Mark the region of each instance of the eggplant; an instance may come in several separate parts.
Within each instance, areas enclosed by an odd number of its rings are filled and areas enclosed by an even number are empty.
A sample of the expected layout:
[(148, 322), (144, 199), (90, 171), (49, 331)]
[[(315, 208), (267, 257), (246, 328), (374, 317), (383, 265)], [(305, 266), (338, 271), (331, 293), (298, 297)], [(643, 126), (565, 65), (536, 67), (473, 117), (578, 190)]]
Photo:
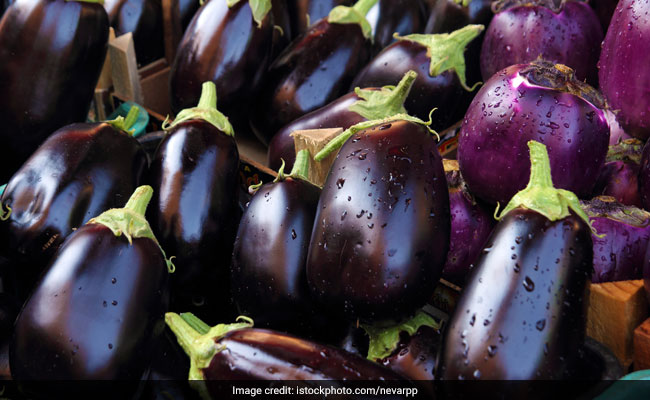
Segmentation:
[(167, 129), (167, 134), (160, 144), (156, 155), (151, 163), (148, 180), (154, 189), (154, 194), (148, 217), (156, 235), (165, 249), (176, 256), (180, 267), (171, 279), (172, 295), (172, 309), (191, 309), (206, 319), (219, 318), (219, 314), (228, 310), (230, 288), (228, 282), (230, 260), (240, 215), (238, 202), (239, 192), (239, 156), (232, 127), (225, 116), (216, 109), (216, 86), (210, 81), (203, 83), (203, 92), (197, 107), (182, 111)]
[[(484, 28), (482, 25), (471, 25), (449, 34), (424, 35), (414, 34), (398, 38), (398, 42), (389, 46), (376, 56), (354, 79), (353, 86), (368, 87), (388, 85), (395, 82), (409, 70), (415, 70), (419, 74), (405, 103), (405, 108), (409, 113), (423, 120), (428, 120), (431, 113), (432, 120), (432, 128), (438, 130), (447, 128), (461, 118), (470, 100), (466, 92), (471, 92), (477, 86), (467, 87), (465, 76), (465, 62), (464, 53), (466, 46), (480, 34)], [(434, 108), (438, 108), (435, 113), (430, 112)]]
[(450, 200), (451, 229), (450, 246), (446, 262), (442, 272), (442, 278), (462, 287), (475, 261), (479, 255), (495, 226), (495, 222), (488, 206), (477, 201), (468, 190), (466, 185), (460, 173), (457, 161), (453, 160), (443, 160), (443, 164), (446, 174)]
[(332, 166), (322, 191), (312, 233), (307, 262), (307, 277), (312, 295), (325, 309), (369, 322), (413, 313), (429, 299), (440, 277), (448, 251), (450, 231), (449, 199), (441, 158), (434, 139), (421, 120), (403, 115), (397, 115), (384, 120), (365, 122), (354, 126), (336, 138), (314, 157), (318, 161), (330, 154), (336, 146), (342, 146)]
[(306, 179), (310, 156), (308, 150), (302, 150), (291, 173), (286, 176), (282, 166), (275, 181), (258, 187), (242, 218), (235, 241), (230, 274), (232, 294), (240, 314), (252, 317), (260, 327), (291, 331), (295, 333), (309, 332), (315, 312), (310, 296), (306, 278), (305, 265), (312, 227), (321, 189)]
[(166, 135), (165, 131), (153, 131), (155, 132), (150, 132), (138, 137), (137, 139), (146, 153), (149, 160), (152, 160), (155, 155), (159, 145), (162, 141)]
[(650, 211), (650, 147), (647, 141), (643, 148), (639, 170), (638, 179), (638, 189), (642, 204), (644, 209)]
[(606, 118), (609, 124), (610, 128), (610, 146), (615, 145), (624, 140), (631, 139), (633, 138), (624, 131), (616, 119), (616, 114), (610, 109), (608, 108), (604, 110)]
[(492, 204), (499, 203), (506, 204), (515, 193), (525, 187), (530, 165), (526, 150), (526, 141), (537, 140), (549, 147), (554, 182), (558, 187), (572, 191), (582, 198), (590, 198), (595, 184), (606, 157), (609, 139), (609, 128), (603, 112), (604, 100), (594, 88), (576, 79), (571, 69), (565, 66), (539, 60), (532, 63), (511, 66), (501, 71), (484, 84), (475, 97), (465, 115), (458, 141), (458, 159), (461, 172), (472, 194)]
[(328, 16), (329, 12), (334, 8), (338, 6), (352, 6), (356, 0), (289, 0), (287, 2), (290, 11), (292, 32), (297, 36), (307, 31), (313, 23)]
[(164, 32), (162, 2), (161, 0), (104, 0), (104, 6), (108, 14), (110, 24), (115, 30), (116, 37), (131, 32), (133, 35), (133, 39), (137, 63), (139, 67), (149, 64), (165, 56), (164, 45)]
[[(582, 347), (585, 334), (586, 304), (583, 300), (587, 283), (592, 271), (592, 230), (587, 216), (580, 206), (577, 196), (569, 191), (554, 188), (551, 178), (551, 167), (546, 147), (539, 142), (528, 141), (532, 166), (528, 186), (517, 194), (501, 213), (500, 220), (477, 262), (467, 285), (462, 292), (448, 324), (441, 352), (438, 375), (442, 380), (552, 380), (572, 377), (579, 362), (578, 349)], [(516, 390), (531, 391), (530, 385), (492, 384), (496, 385), (493, 389), (507, 397), (520, 398), (536, 393), (523, 393)]]
[(643, 258), (650, 242), (650, 212), (635, 207), (622, 204), (612, 197), (606, 196), (600, 196), (582, 203), (582, 207), (589, 217), (591, 224), (603, 237), (592, 235), (593, 247), (593, 263), (594, 271), (591, 281), (595, 283), (642, 279)]
[(176, 335), (179, 343), (190, 358), (191, 365), (189, 373), (190, 383), (201, 393), (203, 398), (220, 399), (228, 394), (232, 394), (232, 388), (223, 388), (235, 381), (265, 380), (300, 381), (302, 385), (310, 385), (310, 381), (365, 381), (388, 380), (395, 381), (404, 380), (401, 376), (379, 365), (335, 347), (315, 343), (290, 335), (268, 330), (253, 328), (252, 320), (244, 317), (239, 318), (240, 322), (228, 325), (220, 324), (211, 328), (199, 321), (193, 315), (168, 313), (165, 317), (166, 323)]
[(178, 9), (182, 32), (185, 32), (191, 21), (201, 5), (200, 0), (179, 0), (178, 5), (179, 9)]
[(2, 16), (5, 12), (15, 1), (16, 0), (4, 0), (0, 1), (0, 19)]
[(650, 95), (648, 90), (649, 72), (644, 55), (650, 53), (650, 24), (643, 16), (650, 11), (650, 3), (639, 0), (619, 0), (604, 40), (598, 64), (600, 88), (612, 109), (617, 110), (616, 118), (626, 132), (635, 137), (645, 141), (650, 136)]
[(272, 137), (279, 129), (298, 118), (331, 102), (345, 93), (355, 75), (365, 64), (369, 58), (371, 28), (364, 15), (378, 0), (358, 0), (353, 7), (338, 6), (331, 11), (328, 17), (318, 21), (306, 32), (294, 40), (270, 66), (249, 117), (250, 124), (255, 134), (264, 144), (268, 144)]
[(646, 294), (646, 296), (649, 302), (650, 302), (650, 251), (647, 251), (644, 258), (643, 270), (643, 274), (644, 286)]
[(10, 366), (13, 380), (23, 381), (23, 389), (31, 395), (48, 398), (84, 394), (85, 385), (57, 385), (55, 380), (123, 380), (123, 384), (107, 386), (108, 392), (92, 393), (92, 397), (109, 398), (124, 398), (133, 394), (146, 372), (156, 343), (164, 328), (164, 317), (168, 303), (168, 274), (173, 271), (173, 264), (167, 259), (144, 216), (152, 191), (151, 187), (141, 186), (134, 193), (124, 208), (108, 210), (81, 227), (65, 241), (55, 256), (48, 270), (23, 308), (16, 322), (14, 335), (10, 347)]
[(240, 1), (230, 2), (221, 0), (207, 2), (196, 14), (183, 36), (177, 51), (170, 75), (171, 108), (174, 114), (196, 105), (201, 95), (202, 82), (211, 81), (215, 83), (220, 100), (220, 109), (231, 119), (238, 133), (244, 124), (251, 101), (257, 94), (265, 72), (269, 64), (273, 45), (274, 21), (270, 0), (260, 1), (260, 9), (253, 8), (255, 1)]
[(268, 164), (270, 168), (275, 169), (279, 168), (283, 160), (290, 169), (293, 165), (295, 154), (295, 147), (292, 133), (297, 130), (331, 128), (341, 128), (345, 129), (364, 121), (380, 118), (386, 118), (399, 113), (407, 113), (403, 105), (417, 76), (414, 71), (408, 71), (394, 89), (387, 87), (362, 89), (358, 88), (321, 108), (305, 115), (288, 124), (275, 134), (269, 145), (268, 154)]
[(4, 93), (0, 102), (0, 140), (3, 144), (0, 154), (0, 182), (6, 182), (48, 136), (57, 129), (72, 123), (85, 121), (107, 51), (109, 27), (107, 14), (101, 5), (91, 1), (39, 0), (35, 1), (22, 1), (10, 7), (0, 21), (0, 92)]
[(600, 44), (603, 39), (603, 32), (596, 14), (587, 3), (577, 0), (565, 0), (558, 2), (551, 0), (501, 0), (493, 3), (494, 16), (486, 31), (482, 46), (480, 63), (482, 76), (486, 81), (499, 71), (511, 65), (528, 63), (540, 58), (572, 67), (579, 81), (585, 80), (596, 87), (598, 80), (597, 64), (600, 52)]
[(609, 147), (605, 165), (601, 171), (594, 190), (594, 196), (602, 195), (614, 197), (619, 203), (640, 208), (642, 207), (638, 189), (638, 178), (640, 167), (643, 143), (636, 139), (627, 139)]
[(404, 36), (415, 33), (423, 33), (425, 25), (425, 6), (421, 0), (379, 0), (377, 4), (369, 11), (367, 18), (373, 29), (373, 41), (374, 53), (377, 53), (395, 41), (394, 33)]
[(129, 132), (138, 115), (138, 108), (133, 106), (126, 119), (119, 117), (115, 120), (99, 123), (75, 123), (62, 128), (53, 133), (11, 178), (0, 200), (4, 208), (11, 209), (11, 213), (0, 225), (0, 250), (14, 261), (13, 269), (16, 274), (18, 297), (24, 299), (58, 248), (70, 234), (93, 217), (110, 208), (120, 207), (141, 182), (147, 165), (147, 158), (142, 148)]

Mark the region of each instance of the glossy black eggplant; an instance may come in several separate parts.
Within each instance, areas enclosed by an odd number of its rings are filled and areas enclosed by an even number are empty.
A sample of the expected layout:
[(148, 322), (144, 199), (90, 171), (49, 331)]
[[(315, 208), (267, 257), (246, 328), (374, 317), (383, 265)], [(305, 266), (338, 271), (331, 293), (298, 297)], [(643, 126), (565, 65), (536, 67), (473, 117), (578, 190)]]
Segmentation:
[(329, 12), (334, 8), (341, 5), (346, 6), (350, 6), (354, 4), (355, 0), (287, 0), (290, 12), (292, 30), (295, 36), (297, 36), (307, 31), (310, 26), (317, 21), (328, 16)]
[(153, 159), (156, 153), (158, 147), (166, 135), (166, 131), (155, 131), (153, 132), (147, 133), (138, 137), (137, 140), (141, 145), (143, 149), (147, 155), (149, 160)]
[(271, 169), (279, 169), (283, 159), (288, 168), (292, 168), (295, 157), (295, 149), (294, 140), (291, 134), (296, 130), (331, 128), (341, 128), (346, 129), (360, 122), (380, 118), (386, 118), (398, 113), (406, 113), (403, 105), (418, 74), (413, 71), (408, 71), (394, 89), (386, 88), (368, 88), (363, 90), (358, 88), (321, 108), (311, 112), (299, 118), (285, 126), (273, 136), (268, 148), (268, 164)]
[(305, 381), (303, 385), (310, 385), (309, 381), (404, 380), (401, 376), (379, 365), (335, 347), (319, 344), (290, 335), (268, 330), (252, 328), (252, 320), (245, 318), (240, 322), (228, 325), (221, 324), (211, 328), (206, 326), (195, 328), (197, 324), (192, 316), (167, 313), (165, 318), (168, 325), (176, 335), (180, 344), (188, 355), (192, 365), (189, 372), (190, 383), (205, 394), (203, 398), (221, 399), (230, 393), (224, 389), (224, 385), (240, 380), (264, 380)]
[[(476, 263), (471, 276), (461, 295), (447, 327), (440, 359), (438, 377), (444, 380), (538, 380), (565, 379), (575, 376), (579, 363), (579, 352), (585, 337), (586, 313), (585, 290), (592, 273), (592, 232), (587, 215), (580, 207), (577, 196), (571, 192), (553, 187), (547, 149), (540, 142), (529, 141), (532, 165), (529, 185), (514, 196), (501, 215), (501, 219)], [(539, 397), (539, 393), (522, 393), (517, 390), (530, 391), (531, 387), (504, 384), (494, 388), (507, 397)]]
[(14, 261), (18, 296), (24, 299), (57, 249), (72, 232), (93, 217), (107, 209), (121, 206), (140, 183), (147, 164), (146, 156), (139, 143), (127, 132), (137, 116), (137, 108), (133, 107), (128, 117), (101, 123), (79, 123), (66, 126), (53, 133), (11, 178), (1, 198), (3, 208), (10, 208), (11, 212), (4, 222), (0, 222), (0, 250)]
[(154, 231), (164, 248), (177, 257), (178, 271), (171, 277), (172, 291), (172, 309), (183, 309), (192, 310), (206, 319), (220, 318), (216, 310), (227, 311), (230, 295), (228, 274), (233, 245), (240, 216), (238, 200), (239, 194), (239, 156), (233, 135), (233, 130), (226, 117), (217, 110), (215, 84), (206, 81), (198, 107), (182, 111), (168, 130), (150, 167), (149, 180), (154, 189), (154, 195), (148, 216)]
[[(110, 210), (93, 219), (70, 236), (56, 254), (49, 268), (19, 315), (10, 347), (10, 365), (13, 378), (23, 382), (23, 390), (32, 395), (49, 398), (70, 395), (89, 395), (82, 386), (69, 384), (74, 380), (115, 380), (130, 381), (108, 387), (108, 391), (93, 394), (93, 398), (124, 398), (132, 395), (148, 367), (157, 341), (164, 328), (164, 317), (168, 303), (168, 275), (173, 269), (152, 233), (144, 214), (152, 193), (151, 186), (142, 186), (137, 189), (124, 208)], [(69, 381), (67, 385), (56, 385), (57, 380)], [(47, 385), (43, 380), (50, 380), (52, 386)]]
[(316, 311), (312, 303), (306, 279), (305, 264), (315, 214), (321, 190), (306, 179), (310, 155), (306, 149), (299, 153), (295, 168), (290, 175), (284, 175), (284, 168), (280, 168), (277, 179), (258, 188), (241, 220), (234, 246), (230, 277), (233, 298), (241, 314), (253, 318), (258, 326), (300, 333), (310, 331), (311, 320)]
[[(239, 121), (246, 117), (250, 103), (256, 95), (264, 74), (270, 62), (274, 30), (274, 18), (269, 8), (254, 14), (249, 1), (241, 0), (230, 6), (224, 0), (208, 2), (199, 9), (183, 36), (178, 48), (170, 75), (171, 108), (174, 113), (196, 105), (200, 97), (202, 82), (211, 81), (215, 83), (220, 101), (220, 108), (232, 121), (239, 133), (241, 130)], [(270, 7), (270, 0), (264, 0), (263, 3)]]
[(395, 82), (409, 70), (418, 71), (418, 76), (405, 103), (406, 110), (412, 115), (427, 121), (432, 109), (438, 108), (431, 116), (433, 129), (440, 130), (447, 128), (463, 116), (472, 97), (470, 92), (476, 87), (467, 87), (465, 76), (466, 65), (464, 55), (465, 47), (485, 29), (482, 25), (469, 25), (450, 34), (424, 35), (414, 34), (402, 38), (386, 48), (373, 59), (355, 78), (352, 85), (362, 87), (384, 86)]
[(178, 5), (178, 13), (181, 25), (181, 28), (183, 32), (186, 30), (189, 25), (195, 14), (201, 6), (201, 2), (198, 0), (179, 0)]
[[(271, 65), (264, 79), (260, 93), (249, 116), (250, 123), (255, 134), (266, 145), (279, 129), (298, 118), (324, 106), (346, 93), (353, 78), (366, 63), (370, 53), (370, 26), (364, 17), (368, 10), (378, 0), (359, 0), (352, 8), (340, 6), (331, 11), (329, 16), (318, 21), (306, 32), (294, 40)], [(403, 73), (391, 82), (393, 84), (401, 79)]]
[(156, 60), (164, 57), (164, 32), (162, 4), (162, 0), (104, 0), (104, 6), (108, 14), (110, 24), (115, 30), (116, 37), (131, 32), (133, 35), (133, 39), (138, 66), (144, 66)]
[[(398, 115), (382, 121), (371, 121), (357, 125), (333, 140), (330, 144), (345, 142), (332, 166), (322, 192), (313, 230), (307, 262), (307, 276), (312, 295), (325, 308), (367, 321), (390, 318), (413, 313), (429, 299), (440, 277), (447, 255), (450, 233), (449, 197), (441, 159), (433, 136), (419, 120), (403, 115)], [(332, 149), (329, 145), (314, 158), (319, 161)]]
[(425, 13), (425, 6), (421, 0), (381, 0), (368, 12), (368, 20), (373, 29), (373, 46), (375, 54), (395, 41), (394, 33), (404, 36), (415, 33), (423, 33), (426, 24)]
[(107, 50), (109, 25), (106, 13), (101, 5), (85, 1), (39, 0), (35, 1), (22, 1), (10, 8), (0, 21), (0, 92), (4, 94), (0, 99), (0, 139), (2, 146), (0, 153), (0, 182), (6, 182), (11, 176), (52, 132), (70, 123), (85, 121)]

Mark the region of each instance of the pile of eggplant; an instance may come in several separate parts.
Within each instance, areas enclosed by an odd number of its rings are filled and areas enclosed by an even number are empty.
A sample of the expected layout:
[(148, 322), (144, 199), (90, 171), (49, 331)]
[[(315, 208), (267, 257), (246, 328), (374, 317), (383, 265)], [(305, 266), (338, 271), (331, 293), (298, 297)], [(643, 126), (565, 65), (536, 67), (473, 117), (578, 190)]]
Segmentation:
[[(286, 0), (172, 1), (171, 15), (185, 31), (170, 69), (168, 92), (173, 113), (162, 125), (164, 131), (133, 137), (139, 106), (114, 120), (96, 121), (87, 117), (108, 47), (109, 29), (133, 33), (138, 64), (144, 66), (164, 56), (163, 38), (170, 5), (157, 0), (17, 0), (0, 2), (0, 184), (4, 183), (0, 199), (0, 362), (0, 376), (16, 381), (15, 397), (36, 398), (236, 398), (232, 382), (301, 381), (300, 387), (389, 381), (398, 399), (417, 394), (423, 398), (484, 396), (484, 388), (459, 382), (488, 380), (500, 398), (546, 398), (556, 387), (517, 385), (511, 381), (600, 380), (605, 372), (594, 368), (595, 355), (586, 337), (586, 290), (589, 283), (642, 279), (650, 301), (650, 144), (650, 72), (645, 54), (650, 54), (650, 3), (643, 0), (586, 3), (578, 0)], [(238, 138), (242, 136), (265, 144), (274, 178), (248, 186), (243, 179)], [(312, 152), (295, 147), (293, 131), (341, 127), (342, 132)], [(434, 294), (441, 285), (456, 292), (452, 309), (435, 309)], [(321, 185), (310, 180), (310, 167), (329, 171)], [(440, 153), (441, 138), (457, 141), (456, 151)], [(584, 384), (571, 395), (594, 395), (592, 385)]]

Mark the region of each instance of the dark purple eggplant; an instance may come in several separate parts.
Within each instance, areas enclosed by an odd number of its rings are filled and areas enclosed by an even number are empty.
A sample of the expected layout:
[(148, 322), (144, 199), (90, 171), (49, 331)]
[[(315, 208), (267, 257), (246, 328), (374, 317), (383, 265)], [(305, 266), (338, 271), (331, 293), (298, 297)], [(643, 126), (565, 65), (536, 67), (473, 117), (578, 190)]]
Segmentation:
[(495, 15), (486, 31), (482, 46), (480, 63), (482, 76), (486, 81), (499, 71), (511, 65), (528, 63), (540, 58), (556, 63), (566, 65), (573, 69), (577, 78), (581, 81), (585, 80), (596, 87), (598, 80), (597, 66), (603, 34), (598, 18), (586, 2), (575, 0), (501, 0), (493, 3), (493, 10)]
[(530, 64), (523, 64), (511, 66), (501, 71), (484, 84), (472, 102), (464, 118), (458, 141), (458, 159), (461, 172), (472, 194), (492, 204), (498, 203), (506, 204), (515, 193), (525, 187), (528, 177), (530, 164), (526, 149), (526, 141), (531, 140), (540, 141), (549, 147), (554, 182), (559, 187), (572, 191), (582, 198), (590, 198), (595, 184), (606, 157), (609, 139), (609, 128), (603, 110), (605, 103), (599, 93), (592, 87), (576, 79), (571, 68), (539, 60)]
[(421, 0), (379, 0), (377, 4), (368, 12), (367, 18), (373, 29), (373, 41), (374, 53), (377, 53), (395, 41), (394, 33), (404, 36), (415, 33), (423, 33), (426, 21), (425, 18), (425, 6)]
[(446, 263), (442, 272), (442, 278), (455, 284), (463, 286), (474, 262), (481, 252), (495, 225), (493, 214), (487, 205), (478, 202), (470, 193), (460, 173), (457, 161), (453, 160), (443, 160), (448, 186), (450, 201), (451, 229), (450, 245)]
[(239, 192), (239, 157), (232, 128), (226, 117), (216, 109), (216, 91), (214, 83), (208, 81), (203, 84), (203, 92), (198, 107), (182, 111), (167, 130), (167, 135), (162, 141), (150, 167), (149, 183), (154, 187), (154, 195), (148, 218), (156, 235), (165, 249), (177, 257), (179, 269), (171, 278), (172, 292), (172, 309), (191, 309), (209, 320), (220, 317), (219, 312), (227, 311), (230, 296), (229, 279), (229, 267), (240, 214), (238, 202)]
[(413, 71), (408, 71), (394, 89), (387, 87), (362, 89), (356, 88), (354, 92), (347, 94), (319, 109), (311, 112), (284, 126), (279, 132), (275, 134), (269, 145), (268, 154), (268, 166), (273, 169), (279, 169), (283, 159), (288, 167), (292, 167), (295, 157), (295, 147), (292, 133), (297, 130), (331, 128), (341, 128), (346, 129), (363, 121), (386, 118), (399, 113), (407, 113), (403, 105), (418, 74)]
[[(140, 186), (123, 209), (112, 209), (91, 220), (68, 238), (56, 254), (48, 270), (25, 305), (16, 322), (14, 335), (10, 347), (10, 362), (12, 377), (16, 380), (25, 381), (22, 388), (33, 395), (48, 398), (83, 394), (83, 387), (70, 384), (73, 380), (122, 380), (122, 384), (110, 386), (110, 392), (93, 393), (92, 398), (125, 398), (132, 395), (147, 370), (157, 341), (164, 328), (164, 317), (168, 304), (168, 274), (173, 268), (155, 238), (144, 215), (153, 190), (148, 186)], [(68, 385), (56, 385), (56, 380), (68, 380)], [(52, 386), (45, 384), (42, 380), (50, 380)]]
[(162, 2), (161, 0), (104, 0), (104, 6), (108, 14), (110, 24), (115, 30), (116, 37), (131, 32), (133, 35), (133, 39), (138, 66), (144, 66), (152, 62), (164, 57), (164, 32)]
[(157, 148), (164, 138), (167, 132), (163, 131), (156, 131), (154, 132), (150, 132), (138, 137), (137, 139), (140, 144), (147, 155), (149, 160), (153, 159), (156, 153)]
[(589, 217), (592, 225), (603, 237), (592, 235), (593, 247), (593, 262), (594, 272), (591, 279), (593, 283), (642, 279), (643, 258), (650, 242), (650, 212), (631, 206), (624, 205), (616, 201), (613, 197), (605, 196), (600, 196), (582, 203), (582, 207)]
[(181, 40), (170, 74), (171, 106), (174, 113), (195, 106), (200, 98), (202, 83), (210, 80), (216, 84), (220, 102), (220, 109), (232, 120), (238, 132), (247, 127), (246, 118), (250, 104), (257, 94), (264, 74), (270, 61), (273, 44), (274, 22), (270, 0), (261, 1), (265, 7), (254, 13), (249, 1), (241, 0), (230, 6), (223, 0), (207, 2), (197, 13)]
[(22, 1), (10, 7), (0, 21), (0, 92), (4, 94), (0, 102), (0, 139), (2, 146), (0, 153), (0, 182), (6, 182), (52, 132), (68, 124), (85, 121), (106, 54), (109, 28), (107, 15), (101, 4), (94, 4), (90, 1), (38, 0), (34, 1)]
[(289, 5), (289, 7), (292, 23), (292, 30), (296, 36), (297, 36), (307, 31), (310, 26), (321, 19), (327, 17), (331, 10), (337, 6), (352, 6), (356, 0), (286, 0)]
[[(468, 87), (465, 78), (465, 65), (464, 51), (467, 45), (481, 33), (484, 28), (480, 25), (471, 25), (449, 34), (426, 35), (414, 34), (404, 37), (398, 37), (399, 41), (389, 46), (376, 56), (354, 79), (353, 87), (378, 87), (393, 84), (409, 70), (418, 71), (418, 76), (405, 103), (406, 110), (412, 115), (427, 121), (431, 115), (433, 129), (439, 130), (447, 128), (461, 118), (471, 99), (467, 92), (471, 92), (476, 86)], [(436, 112), (431, 113), (432, 108), (437, 108)]]
[(178, 9), (181, 26), (182, 31), (185, 32), (191, 21), (201, 5), (200, 0), (179, 0), (178, 5), (179, 9)]
[[(271, 65), (264, 79), (260, 93), (249, 116), (252, 129), (261, 141), (267, 145), (277, 131), (289, 123), (310, 112), (323, 107), (347, 92), (348, 87), (357, 73), (365, 64), (369, 58), (371, 28), (364, 15), (378, 0), (358, 0), (353, 7), (340, 6), (333, 9), (327, 18), (320, 19), (306, 32), (294, 40)], [(394, 85), (403, 74), (390, 82)]]
[(128, 132), (137, 117), (138, 109), (134, 106), (125, 120), (120, 116), (117, 120), (100, 123), (79, 123), (66, 126), (53, 133), (11, 178), (1, 198), (2, 205), (12, 210), (5, 222), (0, 222), (0, 250), (15, 262), (13, 267), (17, 276), (17, 295), (24, 299), (57, 249), (71, 233), (89, 220), (107, 209), (121, 206), (140, 183), (147, 164), (147, 158), (139, 143)]
[[(290, 335), (272, 331), (252, 328), (252, 320), (244, 317), (238, 319), (243, 321), (227, 325), (221, 324), (211, 328), (202, 326), (201, 321), (196, 322), (194, 316), (167, 313), (165, 319), (167, 324), (177, 336), (178, 341), (190, 358), (191, 365), (189, 376), (192, 385), (204, 394), (203, 398), (221, 399), (232, 393), (232, 389), (226, 391), (223, 386), (236, 381), (265, 380), (304, 381), (304, 385), (323, 380), (333, 381), (404, 380), (401, 376), (381, 366), (338, 348), (312, 342)], [(328, 386), (337, 384), (337, 382), (328, 382)]]
[(613, 16), (602, 46), (598, 68), (600, 88), (612, 109), (617, 110), (616, 118), (626, 133), (643, 140), (650, 138), (650, 93), (649, 89), (650, 74), (645, 55), (650, 52), (650, 23), (646, 17), (650, 10), (650, 2), (642, 0), (620, 0)]
[(284, 0), (271, 0), (272, 5), (271, 10), (273, 14), (274, 23), (273, 42), (273, 47), (271, 60), (275, 59), (290, 43), (297, 35), (293, 30), (291, 24), (290, 6), (288, 1)]
[(627, 139), (609, 147), (606, 162), (601, 171), (594, 190), (594, 196), (604, 195), (613, 197), (619, 202), (623, 204), (641, 208), (642, 206), (638, 188), (638, 178), (640, 167), (643, 143), (636, 139)]
[(257, 188), (241, 220), (234, 246), (230, 277), (233, 298), (240, 313), (254, 319), (258, 326), (303, 334), (311, 330), (312, 320), (316, 311), (311, 300), (305, 272), (305, 263), (315, 214), (321, 190), (306, 179), (310, 156), (308, 150), (301, 150), (291, 174), (285, 175), (281, 166), (276, 180)]
[(314, 159), (318, 161), (325, 157), (338, 146), (343, 145), (332, 166), (322, 192), (312, 234), (307, 263), (307, 277), (313, 297), (328, 310), (367, 321), (379, 320), (413, 313), (429, 299), (440, 277), (448, 251), (450, 232), (449, 199), (441, 158), (434, 138), (420, 120), (404, 115), (397, 115), (386, 120), (365, 122), (354, 126), (332, 141)]
[[(582, 347), (585, 334), (586, 302), (583, 302), (586, 286), (592, 271), (592, 229), (576, 195), (565, 190), (554, 188), (551, 178), (551, 167), (545, 146), (538, 142), (528, 141), (532, 166), (528, 187), (516, 194), (501, 214), (500, 220), (481, 255), (475, 264), (471, 277), (461, 294), (446, 330), (437, 375), (444, 380), (550, 380), (572, 377), (578, 364), (578, 349)], [(505, 382), (501, 386), (495, 382), (494, 390), (508, 398), (521, 398), (520, 386)]]
[(650, 146), (647, 141), (643, 148), (639, 172), (638, 179), (638, 184), (639, 194), (644, 209), (650, 211)]

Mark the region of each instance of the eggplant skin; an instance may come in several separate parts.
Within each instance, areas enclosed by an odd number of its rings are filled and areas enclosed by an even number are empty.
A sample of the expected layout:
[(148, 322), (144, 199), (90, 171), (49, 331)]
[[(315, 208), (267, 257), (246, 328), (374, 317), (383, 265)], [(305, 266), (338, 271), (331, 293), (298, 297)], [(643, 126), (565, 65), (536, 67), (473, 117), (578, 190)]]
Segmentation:
[(583, 302), (586, 285), (592, 273), (592, 242), (590, 227), (574, 214), (553, 222), (535, 211), (518, 208), (509, 213), (499, 222), (477, 262), (447, 327), (441, 354), (438, 375), (443, 380), (473, 379), (492, 380), (537, 380), (569, 378), (578, 362), (578, 350), (584, 341), (586, 309), (587, 304)]
[[(118, 237), (107, 227), (97, 224), (88, 224), (76, 231), (62, 246), (17, 319), (13, 339), (10, 346), (11, 377), (20, 381), (42, 381), (33, 387), (41, 391), (48, 388), (43, 381), (68, 380), (102, 380), (106, 379), (134, 381), (141, 379), (151, 359), (156, 342), (164, 328), (164, 314), (167, 309), (169, 294), (167, 286), (168, 270), (160, 249), (155, 242), (147, 238), (136, 238), (131, 245), (124, 236)], [(121, 391), (138, 387), (134, 385), (114, 385), (112, 395), (130, 395)], [(60, 395), (76, 393), (76, 385), (52, 385), (68, 393), (54, 393)], [(29, 393), (29, 382), (24, 382), (24, 389)], [(35, 393), (51, 397), (53, 393)]]
[(253, 197), (241, 220), (234, 248), (231, 269), (231, 283), (233, 298), (241, 314), (249, 316), (255, 321), (256, 326), (301, 332), (309, 331), (311, 315), (316, 312), (311, 300), (305, 272), (305, 266), (314, 218), (321, 190), (309, 182), (298, 179), (289, 178), (283, 181), (267, 184), (261, 187)]
[(146, 155), (136, 139), (106, 123), (76, 123), (64, 127), (53, 133), (11, 178), (1, 198), (4, 207), (11, 207), (12, 211), (8, 220), (0, 224), (0, 247), (3, 253), (22, 263), (32, 276), (29, 280), (32, 284), (63, 241), (78, 227), (107, 209), (121, 207), (141, 182), (147, 165)]
[(647, 142), (643, 148), (640, 167), (639, 166), (638, 183), (638, 189), (641, 200), (642, 205), (645, 210), (650, 211), (650, 146)]
[(385, 319), (414, 312), (429, 299), (440, 277), (448, 252), (450, 232), (449, 196), (441, 159), (434, 139), (425, 126), (405, 121), (395, 121), (358, 132), (344, 144), (334, 162), (322, 192), (312, 234), (307, 264), (307, 276), (312, 294), (319, 303), (331, 311), (366, 320)]
[(599, 63), (599, 72), (600, 88), (611, 108), (618, 111), (615, 117), (627, 134), (646, 141), (650, 135), (650, 96), (648, 92), (650, 75), (645, 54), (650, 53), (650, 22), (645, 16), (650, 10), (650, 3), (644, 0), (622, 0), (618, 3), (603, 43)]
[[(569, 0), (563, 3), (557, 12), (545, 5), (516, 5), (496, 13), (486, 31), (481, 51), (481, 72), (484, 80), (488, 80), (497, 72), (511, 65), (531, 62), (540, 57), (553, 62), (566, 65), (574, 69), (576, 77), (581, 81), (586, 79), (589, 83), (595, 86), (598, 80), (597, 66), (603, 33), (600, 23), (595, 13), (586, 2)], [(522, 1), (514, 4), (526, 3)]]
[(0, 23), (0, 92), (5, 94), (0, 98), (0, 139), (2, 146), (0, 153), (0, 181), (6, 182), (9, 178), (51, 133), (68, 124), (85, 120), (104, 61), (108, 44), (109, 27), (107, 14), (101, 5), (83, 2), (59, 0), (20, 1), (8, 9)]
[(147, 212), (147, 218), (158, 240), (167, 253), (175, 256), (178, 267), (171, 278), (173, 309), (193, 312), (211, 323), (220, 316), (207, 310), (216, 307), (223, 310), (230, 299), (229, 276), (229, 267), (240, 214), (238, 202), (239, 192), (239, 154), (233, 137), (221, 132), (213, 125), (203, 120), (192, 120), (182, 123), (171, 129), (161, 143), (150, 167), (148, 181), (155, 191)]

